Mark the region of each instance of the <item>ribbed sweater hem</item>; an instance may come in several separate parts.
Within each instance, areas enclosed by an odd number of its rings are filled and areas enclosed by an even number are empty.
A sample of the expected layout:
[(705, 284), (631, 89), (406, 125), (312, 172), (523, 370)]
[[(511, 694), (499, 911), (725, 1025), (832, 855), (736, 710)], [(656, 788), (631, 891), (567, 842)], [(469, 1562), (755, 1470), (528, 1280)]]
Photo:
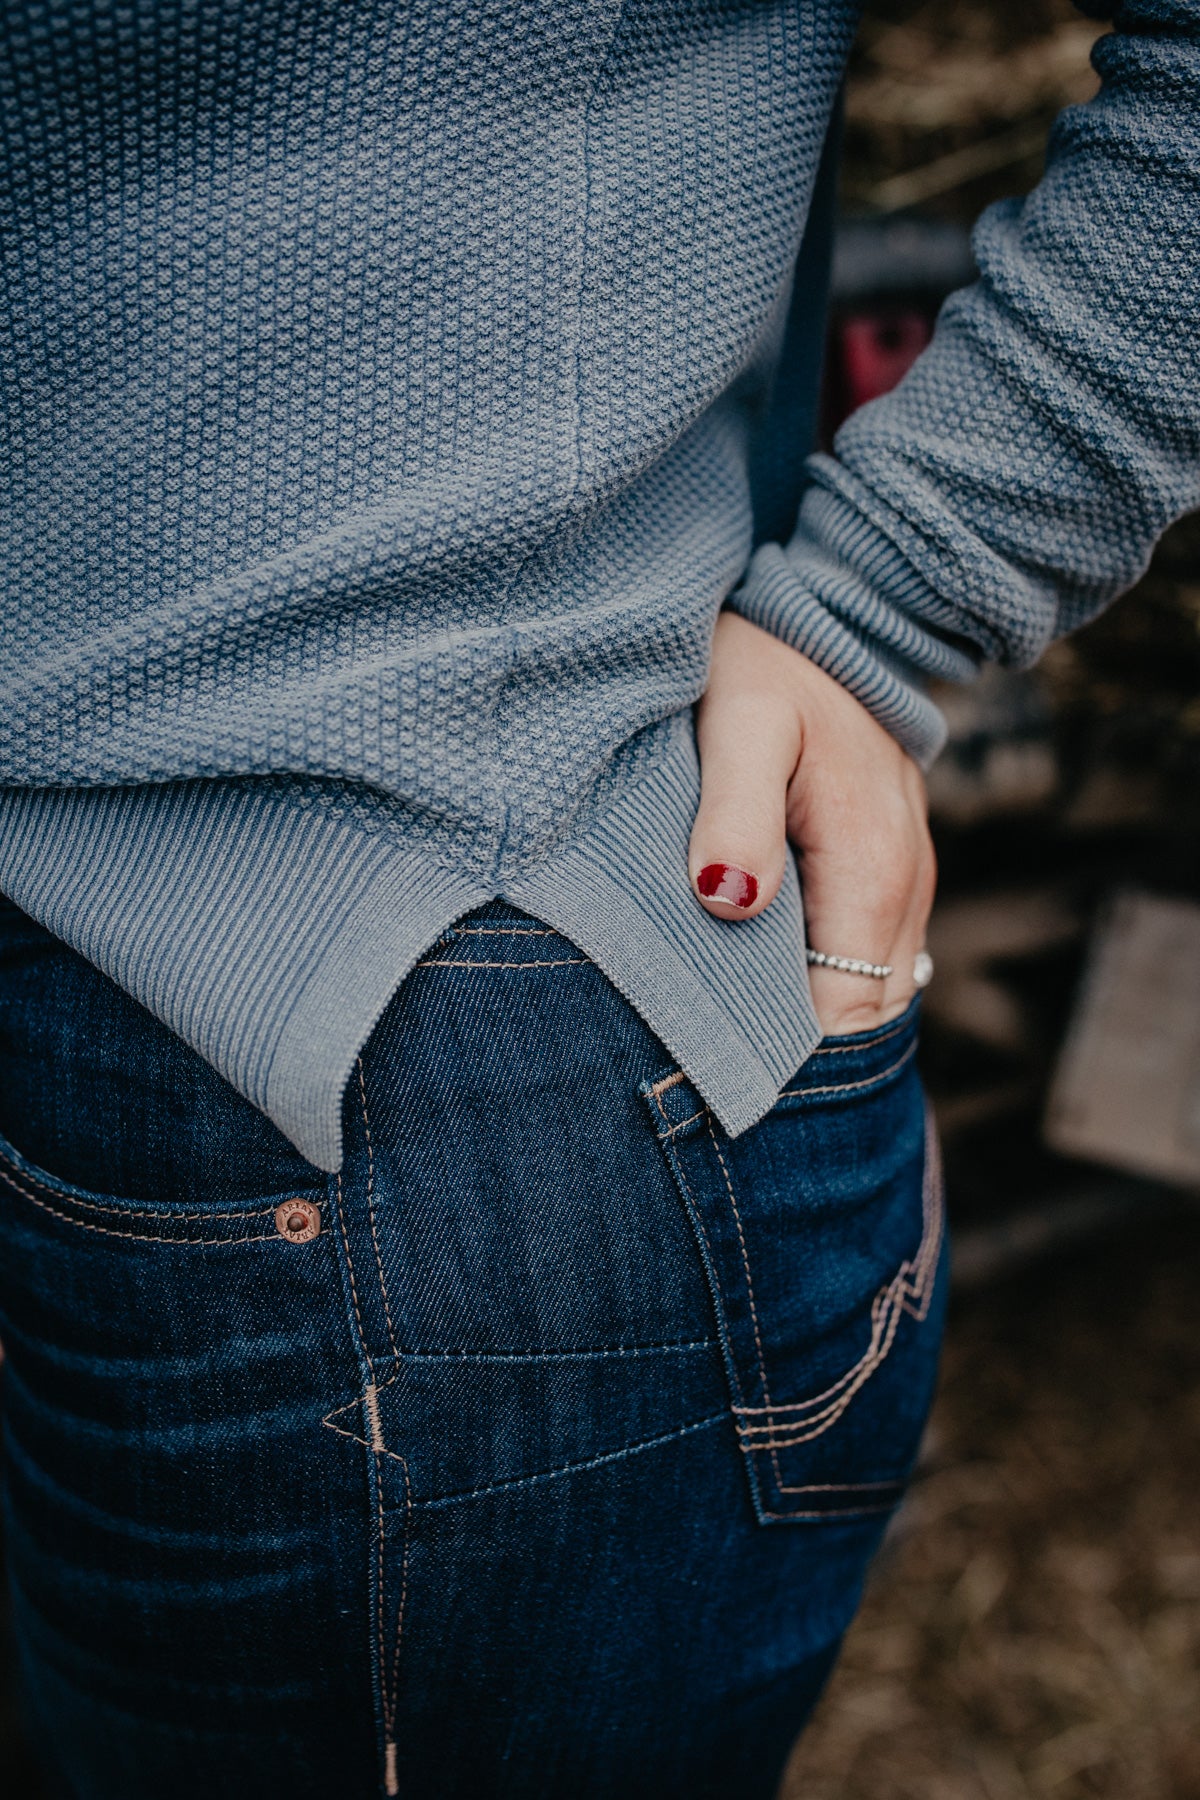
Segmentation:
[(792, 867), (780, 897), (756, 920), (726, 925), (701, 911), (689, 888), (685, 853), (700, 786), (692, 733), (681, 717), (661, 765), (540, 866), (498, 886), (458, 870), (402, 829), (371, 830), (278, 792), (202, 782), (122, 789), (0, 791), (0, 890), (134, 996), (262, 1110), (316, 1167), (333, 1172), (341, 1163), (341, 1099), (357, 1057), (396, 988), (429, 946), (458, 918), (493, 898), (508, 899), (572, 938), (640, 1012), (731, 1133), (740, 1133), (763, 1115), (820, 1037), (808, 992), (799, 887)]

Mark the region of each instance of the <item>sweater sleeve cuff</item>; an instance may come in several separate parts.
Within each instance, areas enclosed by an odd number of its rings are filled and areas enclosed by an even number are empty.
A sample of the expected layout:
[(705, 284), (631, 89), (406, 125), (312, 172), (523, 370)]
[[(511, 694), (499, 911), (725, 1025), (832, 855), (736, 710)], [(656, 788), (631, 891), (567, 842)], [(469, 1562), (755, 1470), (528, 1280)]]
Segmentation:
[(946, 722), (924, 689), (929, 676), (960, 681), (973, 679), (979, 668), (978, 651), (940, 631), (927, 615), (944, 613), (945, 607), (890, 540), (841, 496), (814, 485), (805, 496), (796, 533), (787, 545), (765, 544), (755, 553), (742, 584), (729, 598), (729, 607), (798, 650), (847, 688), (925, 769), (934, 760), (946, 740)]

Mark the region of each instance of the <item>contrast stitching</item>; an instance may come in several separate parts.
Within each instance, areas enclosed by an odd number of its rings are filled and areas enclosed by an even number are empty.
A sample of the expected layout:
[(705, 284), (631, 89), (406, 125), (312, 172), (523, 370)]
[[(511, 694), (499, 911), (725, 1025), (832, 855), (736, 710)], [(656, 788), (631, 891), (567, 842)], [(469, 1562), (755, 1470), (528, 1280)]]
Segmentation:
[(371, 1433), (370, 1449), (376, 1457), (375, 1483), (376, 1487), (376, 1650), (386, 1742), (389, 1746), (393, 1740), (394, 1712), (390, 1702), (384, 1643), (385, 1517), (382, 1471), (377, 1460), (385, 1451), (375, 1385), (371, 1383), (366, 1388), (364, 1397)]
[[(719, 1161), (734, 1215), (747, 1283), (748, 1296), (763, 1392), (765, 1400), (770, 1404), (770, 1397), (763, 1346), (748, 1254), (740, 1213), (725, 1160), (721, 1152), (712, 1118), (710, 1113), (708, 1121), (710, 1135)], [(737, 1411), (761, 1410), (738, 1407)]]
[[(407, 1467), (403, 1458), (385, 1448), (378, 1399), (379, 1384), (375, 1382), (375, 1372), (359, 1303), (352, 1254), (345, 1225), (341, 1176), (339, 1171), (336, 1181), (338, 1223), (345, 1252), (360, 1348), (372, 1377), (360, 1399), (334, 1409), (322, 1419), (322, 1424), (347, 1438), (364, 1444), (376, 1458), (377, 1512), (376, 1526), (377, 1545), (376, 1664), (378, 1670), (379, 1692), (385, 1730), (385, 1788), (389, 1796), (398, 1792), (394, 1735), (395, 1695), (390, 1691), (384, 1644), (384, 1511), (382, 1481), (378, 1459), (384, 1455), (393, 1457), (404, 1469), (407, 1488)], [(358, 1405), (365, 1406), (371, 1431), (370, 1441), (331, 1422), (338, 1414)], [(406, 1509), (402, 1594), (406, 1589), (407, 1553), (408, 1546)], [(369, 1158), (369, 1171), (373, 1171), (373, 1159)]]
[[(936, 1148), (936, 1141), (927, 1125), (926, 1169), (923, 1180), (923, 1233), (917, 1256), (902, 1263), (895, 1276), (876, 1295), (873, 1309), (896, 1298), (898, 1302), (896, 1322), (900, 1311), (906, 1311), (920, 1323), (925, 1318), (932, 1295), (932, 1284), (928, 1279), (935, 1266), (941, 1238), (942, 1210), (940, 1202), (940, 1164)], [(871, 1354), (869, 1350), (856, 1365), (822, 1393), (791, 1405), (738, 1409), (744, 1412), (777, 1416), (806, 1411), (836, 1396), (855, 1375), (861, 1363)], [(764, 1432), (774, 1428), (768, 1425), (738, 1427), (745, 1432)]]
[[(397, 1792), (395, 1730), (399, 1653), (406, 1600), (409, 1544), (408, 1528), (411, 1511), (411, 1495), (407, 1465), (402, 1457), (385, 1449), (376, 1386), (371, 1382), (363, 1395), (371, 1432), (369, 1448), (375, 1456), (390, 1455), (401, 1464), (404, 1474), (406, 1501), (401, 1571), (401, 1589), (390, 1672), (385, 1659), (384, 1634), (385, 1518), (382, 1478), (377, 1468), (376, 1480), (377, 1502), (377, 1565), (376, 1644), (385, 1732), (385, 1787), (389, 1795)], [(353, 1436), (334, 1426), (342, 1435)]]
[(374, 1205), (374, 1170), (373, 1147), (367, 1109), (364, 1075), (361, 1056), (356, 1063), (368, 1160), (367, 1209), (390, 1346), (393, 1357), (398, 1355), (387, 1287), (377, 1234)]
[(580, 1461), (564, 1464), (548, 1470), (489, 1484), (474, 1489), (413, 1501), (413, 1509), (430, 1510), (489, 1494), (546, 1481), (564, 1474), (584, 1472), (609, 1463), (625, 1459), (726, 1421), (728, 1410), (724, 1408), (719, 1412), (661, 1435)]
[(888, 1041), (909, 1027), (911, 1021), (906, 1020), (889, 1031), (871, 1039), (869, 1043), (865, 1042), (852, 1043), (817, 1048), (812, 1053), (813, 1058), (839, 1054), (849, 1054), (870, 1050)]
[(780, 1512), (763, 1510), (761, 1517), (767, 1520), (790, 1522), (813, 1521), (823, 1521), (836, 1518), (858, 1518), (885, 1514), (892, 1511), (894, 1502), (886, 1504), (839, 1509), (825, 1509), (818, 1511), (796, 1511)]
[[(146, 1244), (171, 1244), (192, 1247), (215, 1247), (273, 1241), (282, 1244), (285, 1240), (276, 1232), (221, 1239), (197, 1239), (189, 1237), (168, 1237), (138, 1232), (125, 1232), (90, 1221), (76, 1218), (51, 1206), (23, 1188), (1, 1169), (0, 1178), (30, 1202), (54, 1218), (75, 1228)], [(210, 1215), (196, 1215), (201, 1219)]]
[(609, 1357), (635, 1357), (654, 1354), (684, 1352), (717, 1347), (715, 1339), (704, 1339), (621, 1346), (594, 1347), (538, 1352), (493, 1352), (470, 1349), (432, 1350), (409, 1349), (395, 1352), (400, 1361), (465, 1360), (504, 1363), (516, 1362), (531, 1363), (578, 1359), (595, 1359)]
[[(718, 1264), (713, 1252), (701, 1211), (685, 1175), (681, 1159), (668, 1150), (667, 1154), (683, 1192), (695, 1228), (699, 1235), (714, 1288), (719, 1315), (723, 1316), (727, 1310), (718, 1271)], [(737, 1372), (736, 1359), (731, 1353), (726, 1359), (737, 1397), (741, 1398), (740, 1379)], [(670, 1087), (677, 1078), (673, 1076), (650, 1091), (665, 1122), (666, 1116), (660, 1097), (662, 1087)]]
[(916, 1052), (917, 1044), (915, 1040), (897, 1061), (884, 1070), (875, 1075), (856, 1082), (816, 1087), (800, 1087), (781, 1090), (780, 1097), (831, 1094), (857, 1091), (877, 1084), (894, 1074), (908, 1062)]
[(389, 1795), (399, 1792), (396, 1765), (395, 1724), (398, 1693), (400, 1652), (407, 1600), (410, 1540), (410, 1529), (413, 1505), (408, 1465), (404, 1458), (397, 1456), (403, 1473), (405, 1492), (405, 1506), (400, 1588), (390, 1681), (390, 1700), (385, 1694), (385, 1727), (387, 1733), (385, 1783)]
[(137, 1218), (173, 1219), (181, 1223), (235, 1219), (247, 1220), (268, 1216), (275, 1210), (271, 1207), (248, 1210), (178, 1214), (168, 1208), (154, 1209), (137, 1209), (120, 1206), (109, 1206), (61, 1191), (10, 1165), (0, 1166), (0, 1177), (28, 1198), (34, 1199), (34, 1190), (54, 1200), (108, 1216)]
[(489, 968), (511, 970), (534, 968), (555, 968), (587, 963), (590, 959), (582, 956), (555, 960), (501, 961), (472, 961), (435, 958), (418, 962), (415, 966), (420, 968), (483, 969)]
[(371, 1449), (371, 1444), (360, 1435), (332, 1422), (339, 1412), (346, 1411), (350, 1407), (359, 1407), (362, 1403), (361, 1395), (343, 1407), (339, 1407), (322, 1419), (322, 1424), (336, 1433), (366, 1448)]
[[(855, 1396), (886, 1359), (892, 1349), (901, 1312), (914, 1310), (898, 1300), (894, 1291), (884, 1290), (884, 1305), (873, 1307), (872, 1347), (851, 1373), (845, 1390), (819, 1414), (807, 1419), (799, 1417), (792, 1423), (777, 1417), (755, 1426), (737, 1425), (743, 1448), (747, 1451), (777, 1450), (796, 1447), (824, 1434), (842, 1417)], [(777, 1408), (776, 1415), (794, 1409)], [(793, 1491), (781, 1482), (782, 1491)], [(915, 1313), (919, 1323), (924, 1313)]]
[[(878, 1291), (871, 1305), (871, 1340), (861, 1359), (824, 1393), (790, 1405), (733, 1408), (740, 1416), (737, 1426), (743, 1451), (771, 1451), (779, 1475), (776, 1451), (808, 1442), (827, 1431), (844, 1414), (851, 1400), (891, 1353), (901, 1317), (906, 1312), (919, 1323), (926, 1318), (934, 1289), (933, 1277), (940, 1251), (944, 1213), (941, 1190), (940, 1155), (931, 1118), (926, 1114), (926, 1164), (922, 1186), (924, 1228), (916, 1257), (903, 1262), (889, 1283)], [(778, 1484), (782, 1492), (810, 1491), (789, 1487), (780, 1479)], [(762, 1424), (742, 1423), (751, 1416), (764, 1417)]]
[[(684, 1070), (677, 1070), (671, 1074), (662, 1078), (651, 1086), (648, 1092), (657, 1102), (661, 1094), (673, 1087), (685, 1079)], [(663, 1112), (660, 1105), (659, 1110)], [(664, 1123), (666, 1117), (664, 1112)]]
[(809, 1484), (788, 1488), (788, 1492), (801, 1493), (879, 1491), (887, 1489), (896, 1490), (904, 1485), (896, 1480), (882, 1481), (861, 1483), (843, 1482)]
[[(471, 1489), (410, 1501), (413, 1509), (424, 1509), (545, 1480), (561, 1474), (584, 1470), (652, 1448), (725, 1419), (727, 1411), (724, 1407), (720, 1412), (665, 1434), (640, 1441), (616, 1451), (602, 1453), (594, 1457)], [(357, 1397), (327, 1416), (322, 1422), (335, 1432), (380, 1455), (388, 1456), (404, 1465), (407, 1480), (407, 1465), (403, 1457), (386, 1447), (378, 1448), (361, 1435), (331, 1422), (338, 1413), (361, 1407), (361, 1398)]]
[[(708, 1120), (710, 1135), (718, 1157), (734, 1214), (747, 1284), (749, 1302), (764, 1398), (770, 1406), (770, 1396), (765, 1359), (753, 1287), (748, 1251), (738, 1207), (727, 1165), (721, 1152), (711, 1113)], [(776, 1450), (772, 1445), (771, 1452), (773, 1470), (777, 1484), (782, 1488), (782, 1475)], [(735, 1415), (748, 1410), (738, 1403), (733, 1408)], [(740, 1433), (740, 1420), (734, 1419)]]
[(367, 1339), (357, 1292), (357, 1287), (352, 1257), (343, 1214), (343, 1200), (340, 1170), (336, 1177), (338, 1222), (347, 1261), (353, 1307), (358, 1326), (359, 1340), (363, 1355), (371, 1374), (373, 1385), (375, 1375), (374, 1364)]
[(494, 928), (462, 926), (452, 928), (450, 935), (458, 936), (465, 935), (549, 935), (560, 936), (561, 934), (550, 928), (542, 927), (532, 928), (516, 927)]
[(670, 1127), (667, 1131), (656, 1134), (660, 1141), (664, 1141), (679, 1131), (685, 1126), (704, 1116), (706, 1108), (702, 1107), (701, 1109)]

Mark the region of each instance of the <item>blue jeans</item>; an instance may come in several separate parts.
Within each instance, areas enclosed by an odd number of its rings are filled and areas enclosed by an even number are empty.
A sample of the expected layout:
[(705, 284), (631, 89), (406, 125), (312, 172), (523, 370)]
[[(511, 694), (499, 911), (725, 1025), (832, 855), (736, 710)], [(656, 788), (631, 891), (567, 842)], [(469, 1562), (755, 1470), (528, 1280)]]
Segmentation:
[(99, 973), (6, 903), (0, 903), (0, 1316), (4, 1349), (5, 1516), (13, 1606), (28, 1715), (57, 1794), (84, 1800), (353, 1800), (392, 1792), (417, 1800), (766, 1799), (833, 1661), (870, 1557), (909, 1472), (932, 1393), (945, 1283), (940, 1179), (915, 1062), (917, 1015), (820, 1047), (760, 1126), (731, 1142), (635, 1012), (571, 942), (498, 902), (463, 920), (404, 983), (372, 1037), (346, 1095), (346, 1165), (327, 1179), (186, 1047)]

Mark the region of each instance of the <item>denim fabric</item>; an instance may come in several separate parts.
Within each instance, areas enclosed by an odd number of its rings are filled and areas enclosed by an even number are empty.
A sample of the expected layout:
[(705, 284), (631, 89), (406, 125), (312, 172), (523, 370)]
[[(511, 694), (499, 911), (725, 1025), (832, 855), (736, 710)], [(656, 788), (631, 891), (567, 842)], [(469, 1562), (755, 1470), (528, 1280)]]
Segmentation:
[(854, 1610), (865, 1568), (911, 1465), (932, 1389), (945, 1283), (939, 1175), (915, 1063), (917, 1010), (871, 1034), (825, 1041), (761, 1124), (731, 1141), (637, 1014), (570, 940), (498, 902), (451, 929), (398, 992), (365, 1049), (345, 1104), (346, 1166), (333, 1178), (306, 1164), (276, 1128), (108, 979), (13, 908), (0, 909), (0, 1325), (4, 1343), (5, 1513), (16, 1624), (31, 1726), (61, 1795), (80, 1800), (403, 1796), (587, 1800), (770, 1795)]

